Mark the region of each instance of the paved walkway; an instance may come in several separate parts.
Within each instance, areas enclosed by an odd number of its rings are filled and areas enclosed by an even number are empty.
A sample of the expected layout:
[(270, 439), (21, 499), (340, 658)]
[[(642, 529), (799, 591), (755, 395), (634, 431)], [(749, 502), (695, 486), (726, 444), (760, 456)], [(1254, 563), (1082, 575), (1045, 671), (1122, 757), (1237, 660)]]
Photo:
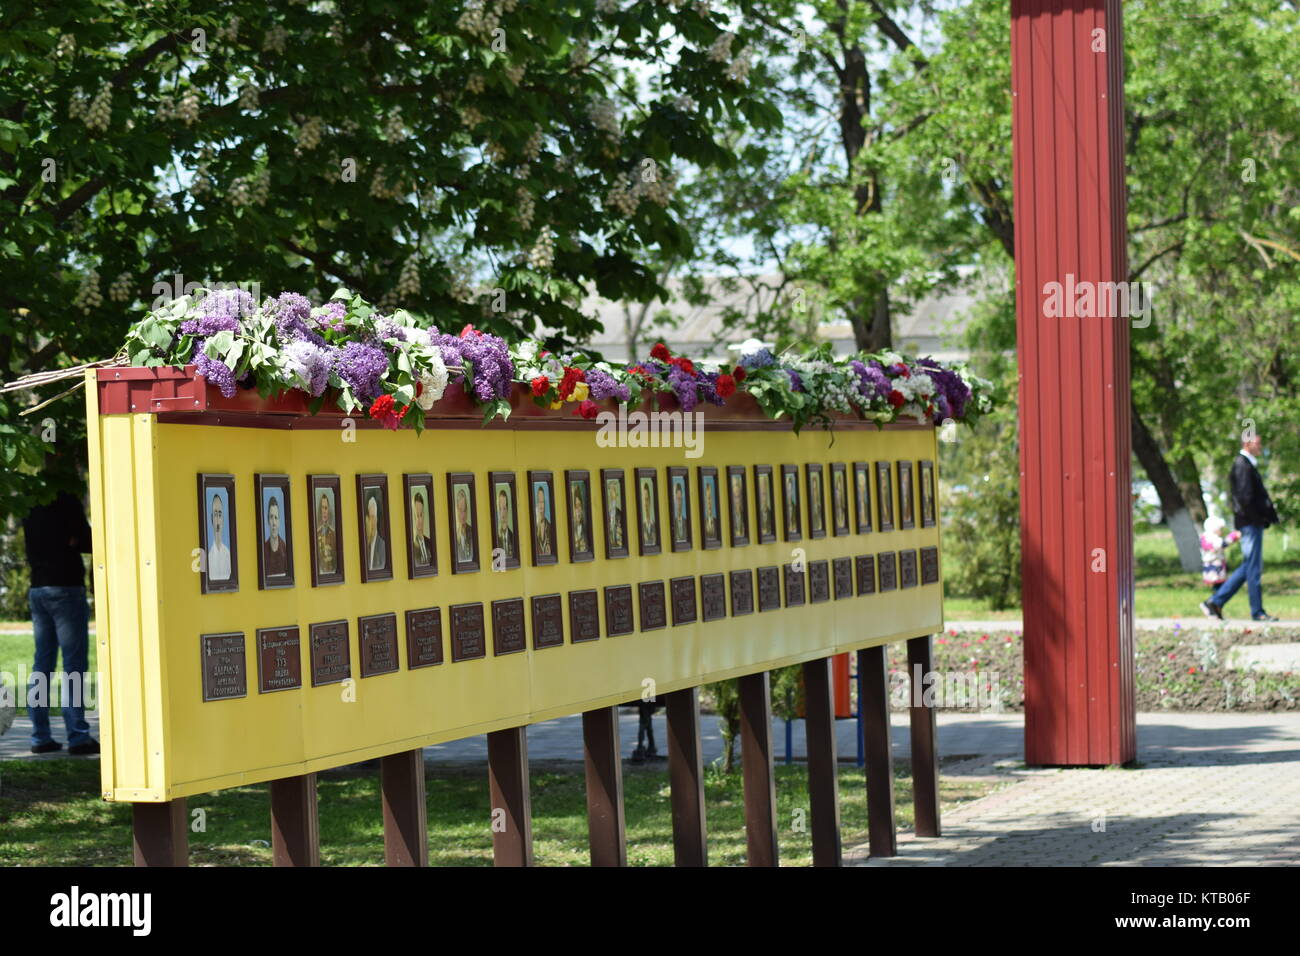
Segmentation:
[[(1275, 629), (1300, 629), (1300, 620), (1282, 620), (1275, 622), (1254, 622), (1243, 616), (1220, 621), (1209, 619), (1193, 610), (1184, 617), (1158, 618), (1135, 618), (1134, 625), (1136, 630), (1167, 630), (1177, 626), (1185, 628), (1225, 627), (1229, 628), (1248, 627), (1255, 631), (1267, 631)], [(1024, 629), (1021, 617), (998, 620), (946, 621), (945, 630), (964, 632), (973, 631), (1009, 631), (1020, 632)]]

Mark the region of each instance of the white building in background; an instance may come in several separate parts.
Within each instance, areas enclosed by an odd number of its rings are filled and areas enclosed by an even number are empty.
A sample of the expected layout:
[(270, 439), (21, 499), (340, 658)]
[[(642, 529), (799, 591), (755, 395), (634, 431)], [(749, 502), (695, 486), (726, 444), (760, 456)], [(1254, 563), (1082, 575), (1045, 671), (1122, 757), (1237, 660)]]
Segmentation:
[[(769, 275), (737, 283), (735, 290), (728, 290), (721, 280), (705, 280), (712, 302), (706, 306), (693, 306), (682, 298), (682, 282), (671, 278), (667, 284), (673, 298), (667, 303), (656, 300), (648, 304), (617, 302), (591, 295), (579, 308), (599, 320), (603, 328), (586, 343), (610, 360), (624, 362), (647, 357), (650, 343), (662, 340), (675, 353), (697, 358), (727, 358), (726, 343), (738, 343), (753, 336), (743, 326), (724, 331), (724, 316), (732, 310), (751, 315), (771, 302), (780, 283), (780, 275)], [(976, 298), (964, 291), (925, 297), (905, 312), (895, 309), (893, 347), (908, 354), (947, 361), (967, 359), (970, 353), (957, 342)], [(832, 341), (836, 355), (856, 351), (851, 325), (843, 320), (819, 325), (819, 341)], [(639, 327), (637, 355), (629, 355), (629, 339)], [(658, 318), (666, 313), (672, 318), (667, 323)]]

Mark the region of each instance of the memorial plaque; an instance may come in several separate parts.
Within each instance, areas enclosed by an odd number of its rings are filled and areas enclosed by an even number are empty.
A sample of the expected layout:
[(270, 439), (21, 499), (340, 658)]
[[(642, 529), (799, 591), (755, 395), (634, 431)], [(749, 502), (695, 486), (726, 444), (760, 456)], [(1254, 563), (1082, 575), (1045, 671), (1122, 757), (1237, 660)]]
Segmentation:
[(241, 632), (201, 635), (201, 647), (203, 690), (203, 701), (243, 698), (247, 693), (246, 680), (245, 635)]
[(645, 631), (663, 628), (667, 626), (667, 617), (664, 581), (639, 582), (638, 589), (640, 612), (640, 630)]
[(276, 628), (263, 628), (256, 631), (259, 686), (260, 694), (301, 687), (301, 667), (300, 632), (297, 626)]
[(312, 672), (312, 686), (320, 686), (340, 682), (351, 677), (348, 623), (345, 619), (310, 625), (310, 648)]
[(793, 564), (788, 564), (783, 566), (785, 601), (787, 607), (801, 606), (805, 604), (805, 580), (806, 572), (801, 570), (795, 570)]
[(441, 611), (438, 607), (406, 611), (407, 655), (408, 669), (441, 664), (443, 659)]
[(853, 576), (852, 559), (847, 556), (833, 559), (834, 596), (837, 600), (853, 596), (854, 591), (853, 584)]
[(760, 613), (769, 610), (780, 609), (781, 605), (780, 593), (781, 591), (780, 572), (778, 568), (774, 566), (760, 567), (757, 572), (758, 582), (758, 609)]
[(899, 575), (901, 587), (906, 588), (916, 587), (918, 583), (917, 570), (917, 553), (913, 548), (899, 552)]
[(875, 558), (871, 555), (860, 555), (855, 558), (857, 578), (857, 592), (859, 596), (876, 592)]
[(494, 657), (527, 650), (524, 617), (524, 605), (522, 597), (492, 601), (493, 636), (494, 640)]
[(596, 589), (569, 591), (570, 641), (575, 643), (598, 640), (600, 636), (598, 607), (599, 603)]
[(398, 652), (397, 625), (395, 613), (389, 613), (358, 618), (360, 664), (360, 676), (364, 678), (397, 671), (400, 667)]
[(477, 602), (451, 606), (451, 642), (453, 662), (484, 658), (486, 654), (484, 611), (482, 602)]
[(920, 574), (921, 584), (930, 584), (939, 582), (939, 556), (937, 546), (920, 548)]
[(808, 571), (810, 598), (811, 603), (830, 601), (829, 562), (825, 559), (808, 563)]
[(730, 571), (731, 613), (733, 617), (754, 613), (753, 572), (748, 569)]
[(700, 576), (702, 619), (706, 622), (726, 618), (726, 591), (725, 578), (723, 574), (719, 573)]
[(693, 576), (686, 576), (671, 579), (670, 586), (672, 609), (672, 619), (673, 627), (696, 622), (697, 616), (695, 581)]
[(531, 600), (533, 632), (533, 648), (538, 649), (563, 645), (564, 639), (562, 602), (560, 594), (556, 594), (533, 596)]
[(633, 633), (635, 629), (633, 610), (632, 587), (629, 585), (608, 586), (604, 588), (605, 602), (606, 628), (607, 637), (620, 636)]
[(897, 556), (895, 552), (883, 552), (878, 555), (879, 577), (879, 590), (883, 592), (895, 589), (897, 585)]

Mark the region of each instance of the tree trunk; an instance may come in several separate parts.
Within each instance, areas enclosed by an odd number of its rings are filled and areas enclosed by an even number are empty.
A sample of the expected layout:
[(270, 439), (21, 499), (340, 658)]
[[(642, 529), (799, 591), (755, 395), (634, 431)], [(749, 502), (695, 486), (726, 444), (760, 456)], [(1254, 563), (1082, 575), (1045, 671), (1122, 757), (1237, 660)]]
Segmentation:
[(1168, 465), (1160, 448), (1139, 414), (1135, 404), (1130, 400), (1133, 450), (1149, 479), (1154, 485), (1160, 500), (1165, 520), (1174, 538), (1183, 570), (1192, 572), (1200, 569), (1199, 537), (1182, 489)]

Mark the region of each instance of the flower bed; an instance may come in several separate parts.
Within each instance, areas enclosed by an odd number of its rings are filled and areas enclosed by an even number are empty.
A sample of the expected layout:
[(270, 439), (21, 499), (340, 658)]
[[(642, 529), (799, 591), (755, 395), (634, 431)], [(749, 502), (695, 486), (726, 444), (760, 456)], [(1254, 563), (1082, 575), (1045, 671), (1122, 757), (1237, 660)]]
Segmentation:
[[(796, 431), (811, 422), (828, 426), (838, 418), (855, 417), (883, 424), (899, 421), (972, 423), (992, 407), (991, 387), (961, 366), (945, 366), (929, 358), (908, 359), (894, 352), (833, 357), (828, 344), (777, 356), (759, 342), (747, 342), (734, 363), (705, 362), (674, 355), (660, 342), (645, 360), (627, 365), (605, 362), (580, 350), (556, 353), (529, 339), (510, 345), (499, 337), (467, 325), (456, 336), (424, 325), (403, 309), (386, 316), (357, 295), (341, 289), (324, 305), (314, 306), (300, 294), (287, 292), (258, 304), (245, 290), (201, 291), (175, 300), (143, 317), (127, 334), (127, 352), (132, 365), (156, 371), (151, 396), (125, 402), (134, 406), (147, 399), (155, 410), (207, 407), (249, 410), (251, 389), (262, 397), (257, 410), (316, 415), (330, 405), (342, 413), (364, 412), (385, 426), (423, 428), (425, 416), (412, 409), (464, 416), (472, 408), (485, 422), (529, 409), (558, 410), (569, 406), (582, 418), (595, 418), (601, 409), (648, 404), (691, 411), (701, 404), (759, 409), (769, 418), (789, 417)], [(200, 379), (220, 391), (221, 401), (199, 396), (198, 386), (159, 396), (156, 383), (170, 380), (162, 370), (179, 369), (180, 378)]]

